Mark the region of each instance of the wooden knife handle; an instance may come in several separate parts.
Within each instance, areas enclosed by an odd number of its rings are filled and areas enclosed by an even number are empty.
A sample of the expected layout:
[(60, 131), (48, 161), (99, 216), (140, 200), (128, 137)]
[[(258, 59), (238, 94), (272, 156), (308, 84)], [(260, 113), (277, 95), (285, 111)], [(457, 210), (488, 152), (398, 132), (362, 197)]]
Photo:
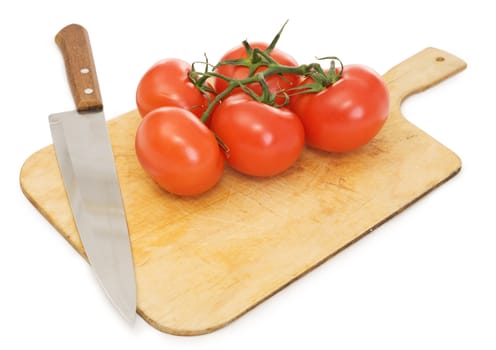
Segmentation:
[(103, 110), (103, 105), (94, 62), (89, 37), (85, 28), (77, 24), (70, 24), (59, 31), (55, 37), (55, 41), (63, 55), (69, 83), (76, 106), (78, 111)]

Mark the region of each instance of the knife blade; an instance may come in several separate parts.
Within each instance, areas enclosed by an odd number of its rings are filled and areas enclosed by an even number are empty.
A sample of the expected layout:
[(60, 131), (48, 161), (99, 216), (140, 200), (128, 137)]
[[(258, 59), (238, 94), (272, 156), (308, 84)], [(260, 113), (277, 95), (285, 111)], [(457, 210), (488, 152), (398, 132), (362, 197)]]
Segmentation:
[(49, 123), (58, 164), (77, 229), (88, 260), (98, 280), (111, 301), (124, 318), (130, 322), (135, 321), (136, 309), (136, 296), (135, 275), (127, 223), (112, 150), (105, 119), (102, 100), (88, 34), (85, 28), (77, 24), (71, 24), (60, 30), (55, 37), (55, 41), (62, 53), (71, 90), (77, 110), (49, 115)]

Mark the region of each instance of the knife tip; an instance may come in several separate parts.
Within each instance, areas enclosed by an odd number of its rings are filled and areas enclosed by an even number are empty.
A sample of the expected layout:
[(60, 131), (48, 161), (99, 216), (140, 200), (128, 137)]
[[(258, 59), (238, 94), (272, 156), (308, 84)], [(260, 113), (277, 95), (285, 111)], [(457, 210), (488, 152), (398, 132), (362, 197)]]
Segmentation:
[(135, 324), (136, 320), (136, 313), (135, 311), (133, 312), (121, 312), (121, 314), (122, 316), (129, 325), (132, 326)]
[(135, 325), (136, 317), (136, 306), (132, 307), (128, 304), (124, 305), (120, 305), (116, 304), (112, 298), (111, 300), (118, 312), (125, 321), (131, 326)]
[(98, 280), (101, 286), (111, 303), (121, 316), (126, 320), (128, 324), (132, 325), (135, 323), (137, 306), (136, 303), (136, 290), (134, 284), (134, 279), (128, 281), (122, 285), (104, 284), (96, 272), (97, 281)]

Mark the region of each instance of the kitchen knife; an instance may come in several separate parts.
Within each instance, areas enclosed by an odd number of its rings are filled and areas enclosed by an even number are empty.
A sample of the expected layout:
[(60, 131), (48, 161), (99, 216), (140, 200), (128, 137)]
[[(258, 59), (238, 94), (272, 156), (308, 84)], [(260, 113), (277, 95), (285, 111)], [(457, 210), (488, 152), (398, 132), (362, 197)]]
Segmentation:
[(88, 260), (99, 281), (109, 298), (125, 319), (133, 323), (136, 313), (136, 297), (135, 276), (127, 224), (112, 151), (103, 110), (103, 106), (90, 44), (87, 32), (81, 25), (71, 24), (62, 29), (56, 36), (55, 40), (63, 55), (70, 86), (77, 110), (49, 115), (49, 122), (56, 155), (75, 223)]

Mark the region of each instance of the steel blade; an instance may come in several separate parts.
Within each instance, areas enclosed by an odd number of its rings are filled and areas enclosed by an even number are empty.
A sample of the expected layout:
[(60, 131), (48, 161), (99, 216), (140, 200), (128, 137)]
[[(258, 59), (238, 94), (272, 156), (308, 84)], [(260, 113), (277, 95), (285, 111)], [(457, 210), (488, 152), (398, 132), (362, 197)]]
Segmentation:
[(132, 323), (136, 314), (136, 297), (135, 276), (126, 218), (114, 162), (114, 159), (103, 112), (80, 113), (75, 111), (49, 115), (49, 122), (57, 158), (76, 226), (89, 262), (99, 281), (111, 301), (125, 318)]

